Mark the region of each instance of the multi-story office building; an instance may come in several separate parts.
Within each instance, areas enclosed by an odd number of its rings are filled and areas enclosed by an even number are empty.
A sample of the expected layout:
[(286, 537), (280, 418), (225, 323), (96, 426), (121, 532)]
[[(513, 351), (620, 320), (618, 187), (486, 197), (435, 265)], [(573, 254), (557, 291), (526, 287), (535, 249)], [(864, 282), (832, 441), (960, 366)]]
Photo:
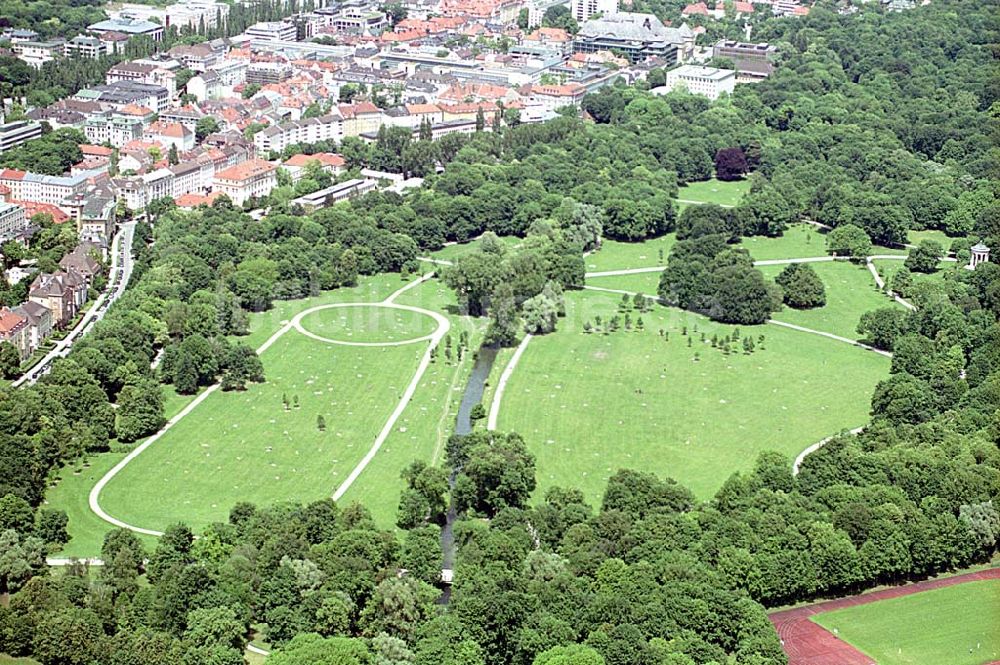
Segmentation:
[(17, 58), (38, 70), (41, 66), (63, 55), (65, 43), (63, 40), (51, 40), (49, 41), (23, 41), (11, 44), (11, 48)]
[(276, 22), (263, 22), (255, 24), (246, 29), (245, 34), (253, 39), (258, 39), (268, 41), (297, 41), (297, 30), (294, 23), (282, 21)]
[(663, 93), (679, 89), (684, 89), (693, 94), (701, 95), (713, 100), (717, 99), (722, 93), (732, 94), (734, 90), (736, 81), (736, 71), (691, 65), (684, 65), (666, 72), (666, 85), (660, 88), (655, 88), (650, 92)]
[(149, 37), (155, 41), (161, 41), (163, 36), (164, 26), (160, 24), (145, 20), (133, 18), (121, 17), (116, 19), (108, 19), (88, 26), (87, 30), (100, 36), (106, 33), (120, 33), (131, 37), (143, 35)]
[(610, 51), (623, 53), (632, 63), (640, 62), (652, 57), (664, 58), (669, 62), (683, 61), (693, 52), (695, 36), (692, 30), (685, 24), (678, 28), (668, 28), (658, 18), (651, 14), (621, 12), (589, 20), (582, 25), (574, 43), (574, 51), (586, 53)]
[(28, 228), (29, 221), (25, 213), (24, 207), (19, 205), (0, 200), (0, 242), (5, 242), (17, 237)]
[(4, 185), (9, 188), (10, 192), (9, 198), (13, 200), (43, 203), (59, 206), (68, 198), (84, 192), (88, 185), (88, 179), (86, 175), (65, 176), (56, 176), (44, 175), (10, 169), (0, 170), (0, 185)]
[(69, 58), (75, 58), (96, 59), (108, 53), (108, 45), (97, 38), (78, 35), (65, 43), (64, 48), (64, 55)]
[(40, 137), (42, 132), (40, 123), (28, 121), (17, 121), (0, 125), (0, 154), (14, 147), (32, 139)]
[(131, 141), (138, 139), (143, 135), (144, 123), (140, 118), (116, 116), (114, 117), (92, 118), (88, 119), (84, 127), (84, 132), (88, 140), (95, 144), (102, 144), (106, 142), (115, 147), (120, 148)]
[(774, 71), (774, 61), (777, 51), (775, 46), (767, 43), (746, 43), (729, 40), (721, 40), (713, 46), (713, 58), (725, 58), (733, 61), (738, 77), (748, 79), (760, 79), (768, 77)]
[(271, 163), (258, 159), (253, 159), (238, 165), (216, 172), (214, 181), (213, 190), (227, 195), (235, 205), (241, 206), (251, 198), (267, 196), (277, 185), (276, 172), (277, 168)]

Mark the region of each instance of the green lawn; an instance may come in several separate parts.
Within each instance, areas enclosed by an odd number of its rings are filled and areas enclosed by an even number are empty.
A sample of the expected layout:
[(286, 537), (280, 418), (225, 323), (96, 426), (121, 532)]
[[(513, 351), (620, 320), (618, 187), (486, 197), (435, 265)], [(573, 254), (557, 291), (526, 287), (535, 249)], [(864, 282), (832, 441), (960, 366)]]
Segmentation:
[(952, 243), (955, 239), (948, 236), (943, 232), (938, 230), (923, 230), (919, 231), (911, 230), (908, 233), (908, 242), (915, 245), (924, 240), (932, 240), (936, 241), (946, 250), (950, 249)]
[(792, 224), (780, 237), (755, 236), (743, 238), (739, 246), (748, 250), (754, 260), (766, 260), (826, 256), (826, 236), (818, 229), (810, 224)]
[[(567, 294), (568, 314), (555, 334), (534, 338), (507, 386), (500, 412), (499, 429), (520, 431), (537, 457), (538, 497), (551, 485), (579, 486), (593, 502), (600, 501), (608, 476), (624, 466), (671, 476), (690, 487), (701, 498), (708, 498), (733, 471), (750, 469), (760, 450), (779, 450), (791, 458), (810, 444), (841, 429), (856, 427), (867, 421), (870, 396), (876, 382), (887, 375), (889, 359), (820, 337), (769, 325), (742, 329), (743, 335), (765, 335), (764, 351), (725, 356), (695, 333), (692, 348), (681, 334), (681, 326), (723, 336), (733, 329), (693, 314), (659, 306), (644, 316), (645, 332), (618, 332), (607, 336), (582, 333), (583, 322), (614, 315), (620, 296), (588, 291)], [(668, 342), (658, 335), (660, 327), (669, 332)]]
[[(262, 355), (268, 382), (234, 393), (215, 392), (105, 486), (101, 506), (112, 515), (131, 524), (161, 530), (174, 521), (184, 521), (197, 530), (214, 521), (225, 520), (232, 505), (240, 500), (266, 504), (283, 500), (315, 500), (329, 495), (366, 453), (414, 373), (426, 344), (391, 347), (361, 348), (320, 343), (291, 330)], [(316, 427), (319, 414), (325, 418), (327, 427), (323, 433)], [(282, 402), (284, 396), (300, 405), (286, 410)]]
[[(925, 280), (939, 281), (943, 280), (947, 272), (961, 268), (954, 262), (940, 261), (936, 272), (928, 274), (920, 273), (912, 273), (915, 282), (919, 282)], [(904, 261), (896, 260), (876, 259), (873, 262), (882, 277), (888, 282), (897, 271), (904, 267)]]
[(20, 658), (9, 656), (5, 654), (0, 654), (0, 665), (40, 665), (38, 661), (30, 658)]
[[(431, 252), (429, 256), (436, 259), (452, 261), (479, 248), (479, 242), (474, 240), (470, 242), (448, 245), (438, 250)], [(514, 236), (502, 236), (500, 239), (502, 243), (508, 247), (513, 247), (522, 242), (521, 238)]]
[(830, 631), (837, 630), (838, 636), (865, 653), (880, 665), (927, 665), (931, 664), (978, 665), (1000, 659), (1000, 581), (992, 580), (966, 583), (825, 613), (813, 617), (814, 621)]
[(721, 205), (736, 206), (749, 189), (750, 185), (749, 180), (745, 180), (726, 182), (719, 181), (713, 178), (707, 181), (693, 182), (679, 188), (678, 199), (703, 203), (713, 203)]
[(641, 293), (645, 295), (657, 295), (661, 271), (643, 273), (587, 278), (586, 282), (588, 286), (627, 291), (631, 293)]
[(600, 248), (585, 258), (585, 267), (587, 272), (609, 271), (651, 267), (664, 265), (671, 249), (676, 241), (675, 234), (671, 233), (664, 236), (639, 243), (631, 243), (608, 240), (604, 240)]
[[(873, 309), (888, 307), (902, 307), (878, 290), (871, 274), (865, 266), (840, 261), (836, 262), (810, 264), (825, 284), (827, 303), (822, 307), (799, 310), (787, 306), (772, 315), (773, 319), (843, 336), (852, 339), (858, 339), (856, 328), (862, 314)], [(759, 267), (766, 277), (774, 278), (786, 267), (778, 265)]]
[[(268, 381), (243, 393), (214, 393), (118, 474), (101, 493), (101, 504), (110, 514), (134, 525), (159, 529), (181, 519), (197, 530), (212, 521), (225, 520), (233, 503), (242, 499), (264, 504), (282, 500), (306, 501), (329, 496), (367, 451), (411, 379), (427, 343), (369, 348), (325, 344), (290, 330), (262, 355)], [(460, 362), (456, 355), (460, 332), (469, 332), (470, 348), (478, 347), (486, 322), (458, 315), (453, 292), (435, 279), (402, 293), (396, 302), (446, 313), (451, 323), (452, 361), (442, 353), (425, 373), (413, 399), (376, 456), (341, 501), (362, 500), (382, 526), (393, 525), (401, 487), (400, 470), (415, 459), (438, 460), (453, 429), (457, 406), (474, 358), (468, 351)], [(426, 315), (385, 308), (349, 308), (325, 309), (302, 318), (305, 329), (332, 338), (356, 341), (395, 341), (428, 335), (437, 325)], [(90, 511), (87, 497), (95, 482), (124, 456), (123, 451), (93, 456), (89, 468), (64, 470), (60, 482), (47, 495), (51, 506), (68, 511), (72, 539), (60, 556), (97, 556), (104, 534), (110, 527)], [(258, 347), (298, 312), (322, 303), (380, 301), (407, 283), (394, 274), (362, 279), (360, 286), (326, 293), (314, 298), (276, 303), (273, 311), (252, 315), (247, 343)], [(175, 414), (193, 398), (167, 391), (167, 417)], [(282, 396), (301, 399), (299, 408), (283, 409)], [(328, 430), (318, 432), (316, 415), (324, 414)]]

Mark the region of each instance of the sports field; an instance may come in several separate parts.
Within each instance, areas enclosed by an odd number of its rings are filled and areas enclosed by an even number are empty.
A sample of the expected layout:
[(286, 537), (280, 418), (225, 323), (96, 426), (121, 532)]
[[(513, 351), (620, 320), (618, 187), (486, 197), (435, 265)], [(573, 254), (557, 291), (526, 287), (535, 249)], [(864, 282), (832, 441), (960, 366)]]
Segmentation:
[[(552, 485), (579, 486), (593, 502), (599, 501), (608, 477), (620, 468), (642, 469), (680, 480), (702, 498), (709, 498), (732, 472), (751, 468), (760, 450), (779, 450), (791, 458), (812, 443), (840, 429), (856, 427), (867, 420), (871, 391), (888, 370), (889, 359), (843, 343), (773, 325), (742, 328), (742, 335), (765, 336), (764, 348), (746, 356), (741, 350), (727, 356), (710, 345), (711, 336), (731, 334), (733, 329), (693, 314), (661, 306), (643, 315), (645, 330), (607, 334), (583, 333), (583, 324), (599, 315), (606, 320), (615, 313), (621, 296), (590, 291), (568, 293), (566, 317), (555, 334), (533, 338), (505, 389), (498, 421), (498, 429), (520, 431), (537, 457), (539, 497)], [(693, 342), (681, 334), (685, 325)]]
[(932, 664), (965, 665), (980, 665), (1000, 658), (1000, 580), (970, 582), (816, 615), (813, 620), (866, 654), (880, 665), (928, 665)]

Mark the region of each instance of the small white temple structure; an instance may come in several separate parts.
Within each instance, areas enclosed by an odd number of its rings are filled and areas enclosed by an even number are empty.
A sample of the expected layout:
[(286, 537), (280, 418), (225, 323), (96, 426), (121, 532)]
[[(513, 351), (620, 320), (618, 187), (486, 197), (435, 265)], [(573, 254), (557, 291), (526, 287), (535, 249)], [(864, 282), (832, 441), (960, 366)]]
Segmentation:
[(983, 243), (979, 243), (970, 248), (971, 255), (969, 264), (965, 267), (970, 270), (974, 270), (980, 263), (985, 263), (989, 261), (989, 256), (990, 248)]

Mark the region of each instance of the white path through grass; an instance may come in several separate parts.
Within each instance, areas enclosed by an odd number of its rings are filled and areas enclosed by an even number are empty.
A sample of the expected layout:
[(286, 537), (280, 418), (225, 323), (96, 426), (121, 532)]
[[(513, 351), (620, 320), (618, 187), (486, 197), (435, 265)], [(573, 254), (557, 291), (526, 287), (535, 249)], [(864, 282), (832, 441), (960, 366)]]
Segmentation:
[[(331, 340), (306, 332), (301, 325), (301, 320), (306, 316), (319, 310), (348, 306), (343, 303), (319, 305), (299, 312), (287, 322), (256, 350), (257, 354), (261, 355), (286, 333), (294, 329), (325, 343), (342, 344), (357, 346), (394, 346), (422, 341), (430, 342), (411, 381), (394, 410), (366, 454), (332, 495), (335, 500), (340, 498), (360, 475), (375, 456), (388, 436), (413, 395), (431, 360), (431, 353), (451, 327), (448, 319), (439, 313), (414, 306), (403, 305), (393, 302), (398, 296), (430, 279), (434, 273), (428, 273), (410, 282), (380, 302), (362, 303), (351, 303), (350, 306), (362, 306), (381, 307), (411, 311), (429, 316), (437, 322), (438, 328), (428, 336), (402, 342), (362, 343)], [(117, 527), (153, 536), (162, 536), (163, 532), (129, 524), (108, 514), (100, 505), (100, 494), (107, 484), (132, 461), (214, 393), (221, 385), (217, 383), (209, 387), (172, 418), (158, 431), (133, 450), (97, 482), (90, 492), (88, 501), (91, 510), (103, 520)]]
[(498, 384), (494, 392), (487, 423), (487, 430), (496, 430), (501, 401), (507, 384), (512, 374), (533, 336), (532, 334), (527, 333), (520, 343), (504, 369), (498, 381)]

